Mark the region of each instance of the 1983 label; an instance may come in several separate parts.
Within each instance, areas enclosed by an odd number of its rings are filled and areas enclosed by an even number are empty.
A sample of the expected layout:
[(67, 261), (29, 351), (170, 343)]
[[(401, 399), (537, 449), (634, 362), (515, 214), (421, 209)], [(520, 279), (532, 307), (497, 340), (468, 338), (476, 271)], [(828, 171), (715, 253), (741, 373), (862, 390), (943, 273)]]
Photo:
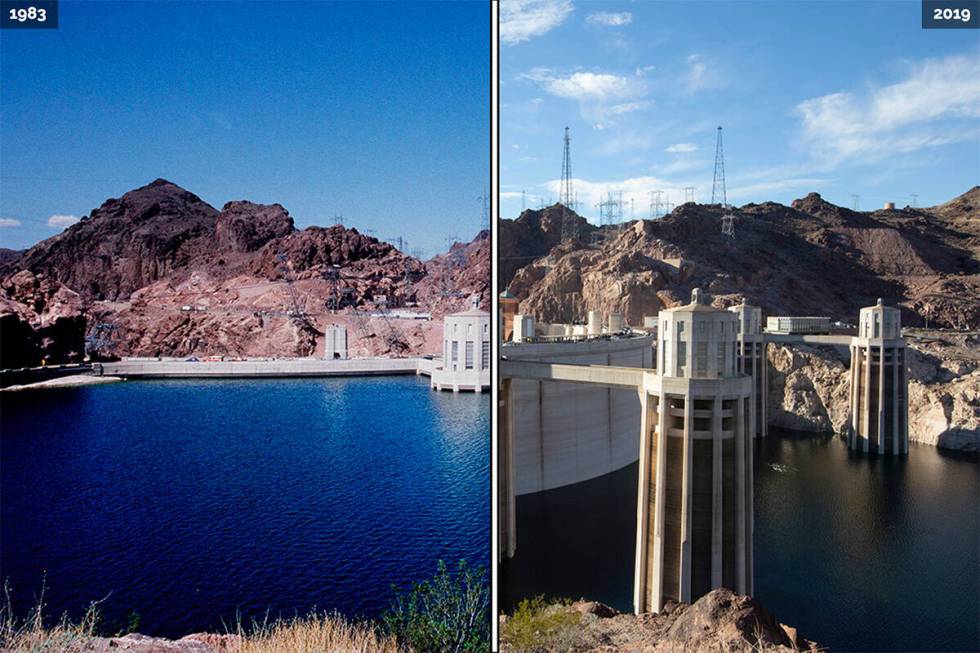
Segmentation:
[(980, 25), (980, 0), (922, 0), (922, 29), (977, 29)]
[(58, 0), (0, 0), (0, 28), (7, 29), (54, 29), (58, 27)]

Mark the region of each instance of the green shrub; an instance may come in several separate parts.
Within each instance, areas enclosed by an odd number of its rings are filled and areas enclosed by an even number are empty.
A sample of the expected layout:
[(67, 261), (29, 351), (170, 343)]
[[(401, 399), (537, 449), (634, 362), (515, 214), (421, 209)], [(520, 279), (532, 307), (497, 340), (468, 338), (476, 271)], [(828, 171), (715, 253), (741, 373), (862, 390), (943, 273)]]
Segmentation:
[(546, 602), (542, 595), (531, 599), (524, 599), (518, 605), (512, 616), (506, 618), (500, 629), (501, 649), (517, 653), (536, 653), (544, 651), (565, 651), (573, 648), (580, 638), (580, 623), (583, 616), (578, 612), (568, 609), (569, 601)]
[(472, 568), (462, 559), (453, 573), (442, 560), (438, 564), (438, 571), (432, 579), (415, 584), (408, 593), (398, 595), (382, 618), (383, 627), (394, 636), (402, 648), (417, 653), (476, 653), (490, 650), (490, 629), (489, 590), (485, 571), (482, 567)]

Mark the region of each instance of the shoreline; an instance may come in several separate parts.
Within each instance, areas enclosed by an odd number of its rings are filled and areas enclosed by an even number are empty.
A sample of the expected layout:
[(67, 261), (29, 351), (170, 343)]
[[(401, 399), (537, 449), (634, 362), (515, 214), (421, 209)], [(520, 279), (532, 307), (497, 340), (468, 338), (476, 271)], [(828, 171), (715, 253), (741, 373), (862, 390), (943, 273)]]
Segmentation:
[(77, 387), (105, 384), (125, 381), (127, 379), (117, 376), (96, 376), (87, 374), (74, 375), (45, 380), (33, 383), (9, 386), (5, 388), (0, 388), (0, 392), (17, 392), (40, 389), (56, 388)]

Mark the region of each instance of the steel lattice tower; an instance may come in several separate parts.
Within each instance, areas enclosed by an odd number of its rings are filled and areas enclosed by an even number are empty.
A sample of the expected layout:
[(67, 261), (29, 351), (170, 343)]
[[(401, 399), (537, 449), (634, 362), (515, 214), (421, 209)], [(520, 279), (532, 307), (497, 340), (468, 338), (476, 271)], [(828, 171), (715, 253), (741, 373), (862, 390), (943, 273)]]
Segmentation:
[(561, 236), (562, 240), (569, 239), (574, 240), (578, 238), (578, 233), (577, 225), (572, 217), (568, 215), (567, 209), (572, 207), (574, 203), (574, 192), (572, 186), (570, 156), (570, 138), (569, 129), (566, 125), (564, 135), (564, 141), (561, 184), (560, 189), (559, 202), (562, 208), (562, 231)]
[(566, 207), (571, 208), (574, 201), (574, 194), (572, 186), (570, 156), (570, 138), (569, 129), (566, 125), (564, 133), (564, 144), (560, 193), (559, 202)]
[(722, 127), (718, 125), (717, 132), (717, 140), (711, 203), (714, 204), (719, 203), (723, 206), (727, 206), (727, 195), (725, 179), (724, 163), (722, 139)]

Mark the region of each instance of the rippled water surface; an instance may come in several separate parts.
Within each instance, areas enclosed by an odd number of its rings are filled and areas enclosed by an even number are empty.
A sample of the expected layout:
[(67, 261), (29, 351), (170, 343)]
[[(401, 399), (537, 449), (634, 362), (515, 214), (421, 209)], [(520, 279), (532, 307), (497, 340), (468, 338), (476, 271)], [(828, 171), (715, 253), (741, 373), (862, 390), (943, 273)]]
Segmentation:
[[(757, 446), (755, 465), (755, 594), (781, 621), (798, 627), (803, 634), (834, 651), (978, 651), (980, 646), (980, 469), (976, 455), (947, 453), (932, 447), (911, 445), (908, 458), (896, 459), (852, 454), (841, 439), (809, 434), (775, 433)], [(631, 610), (637, 468), (635, 464), (599, 479), (518, 499), (518, 554), (503, 566), (502, 600), (506, 608), (522, 597), (542, 593), (556, 596), (593, 598), (626, 610)]]
[(431, 576), (439, 559), (489, 565), (489, 395), (434, 393), (415, 376), (371, 379), (327, 379), (133, 382), (81, 388), (2, 394), (0, 449), (0, 575), (12, 583), (15, 607), (27, 608), (46, 575), (48, 613), (77, 612), (91, 601), (106, 598), (101, 609), (108, 623), (122, 623), (131, 611), (139, 613), (141, 632), (174, 636), (233, 623), (237, 612), (247, 616), (300, 613), (316, 607), (363, 615), (375, 615), (389, 603), (392, 583), (401, 584)]

